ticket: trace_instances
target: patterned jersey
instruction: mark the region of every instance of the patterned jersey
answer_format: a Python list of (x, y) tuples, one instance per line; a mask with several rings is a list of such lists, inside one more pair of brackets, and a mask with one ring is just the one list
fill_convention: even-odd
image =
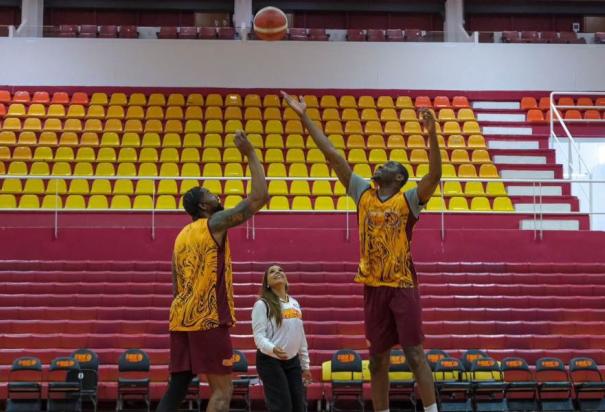
[(358, 209), (360, 244), (360, 261), (358, 273), (355, 278), (356, 282), (371, 286), (384, 286), (410, 288), (416, 286), (416, 275), (411, 256), (411, 234), (413, 226), (419, 219), (411, 212), (407, 196), (403, 193), (398, 193), (383, 201), (379, 197), (376, 189), (368, 188), (359, 198)]
[(217, 278), (221, 278), (218, 273), (219, 267), (223, 266), (227, 300), (232, 323), (236, 322), (233, 298), (232, 269), (229, 242), (225, 237), (224, 250), (224, 266), (219, 263), (219, 246), (212, 236), (208, 224), (208, 219), (198, 219), (182, 229), (175, 241), (173, 257), (173, 269), (176, 273), (176, 296), (173, 300), (170, 310), (170, 331), (196, 331), (213, 329), (220, 325), (219, 302), (217, 302)]

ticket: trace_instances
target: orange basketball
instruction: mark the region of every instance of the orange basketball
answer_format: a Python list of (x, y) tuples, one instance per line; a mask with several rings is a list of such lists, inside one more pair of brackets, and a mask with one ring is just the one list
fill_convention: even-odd
[(280, 40), (285, 37), (288, 25), (286, 14), (281, 10), (275, 7), (270, 6), (262, 9), (257, 12), (254, 18), (253, 24), (255, 33), (258, 38), (265, 40)]

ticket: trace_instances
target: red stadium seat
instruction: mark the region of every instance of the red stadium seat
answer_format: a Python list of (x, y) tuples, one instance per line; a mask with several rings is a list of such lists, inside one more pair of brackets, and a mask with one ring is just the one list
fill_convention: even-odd
[(288, 32), (288, 38), (289, 40), (300, 41), (304, 41), (308, 40), (307, 30), (304, 28), (290, 28)]
[(85, 38), (96, 38), (98, 35), (98, 27), (95, 25), (81, 25), (79, 30), (78, 37)]
[(540, 38), (541, 42), (546, 43), (557, 43), (559, 42), (559, 38), (557, 32), (550, 31), (540, 32)]
[(506, 43), (511, 43), (518, 42), (520, 41), (519, 32), (515, 31), (505, 31), (503, 32), (502, 33), (502, 41)]
[(424, 40), (423, 39), (422, 31), (418, 29), (405, 29), (404, 32), (405, 41), (415, 42), (420, 41)]
[(394, 42), (404, 41), (404, 36), (402, 30), (398, 29), (387, 29), (386, 32), (386, 37), (387, 41), (396, 41)]
[(365, 41), (367, 40), (366, 33), (361, 29), (348, 29), (347, 32), (346, 37), (348, 41)]
[(218, 38), (224, 40), (231, 40), (235, 39), (236, 35), (236, 30), (232, 27), (219, 27), (218, 30)]
[(100, 26), (99, 31), (99, 38), (117, 38), (118, 36), (118, 26), (114, 25), (107, 25), (103, 26)]
[(599, 32), (595, 33), (595, 43), (604, 44), (605, 44), (605, 32)]
[(368, 29), (367, 32), (367, 40), (373, 42), (381, 42), (386, 40), (384, 31), (380, 29)]
[(521, 100), (521, 109), (523, 110), (536, 109), (537, 107), (537, 102), (535, 98), (533, 97), (523, 97)]
[(161, 26), (159, 32), (155, 35), (160, 39), (176, 39), (178, 36), (178, 32), (177, 27), (173, 26)]
[(139, 37), (138, 28), (137, 26), (131, 25), (122, 25), (119, 30), (119, 34), (118, 34), (120, 38), (137, 38)]
[(312, 28), (310, 29), (309, 30), (309, 40), (316, 41), (328, 41), (330, 36), (327, 34), (325, 29), (321, 28)]
[(522, 31), (521, 33), (521, 37), (522, 41), (530, 43), (536, 43), (540, 42), (538, 35), (538, 32), (534, 31)]
[[(200, 27), (199, 30), (199, 38), (202, 39), (216, 39), (217, 37), (217, 31), (215, 27)], [(179, 36), (180, 38), (184, 38), (180, 35)], [(183, 27), (182, 29), (181, 27), (181, 33), (182, 31)]]
[(61, 37), (76, 37), (77, 35), (78, 30), (78, 26), (76, 25), (60, 25), (59, 27), (58, 36)]

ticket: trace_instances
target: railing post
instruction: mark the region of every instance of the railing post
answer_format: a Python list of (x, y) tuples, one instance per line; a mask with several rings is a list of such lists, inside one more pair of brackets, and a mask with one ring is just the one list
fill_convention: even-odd
[(55, 201), (54, 222), (54, 239), (57, 240), (58, 238), (58, 206), (58, 201), (59, 197), (58, 196), (58, 184), (55, 184)]
[[(440, 232), (441, 237), (441, 241), (444, 242), (445, 240), (445, 208), (443, 208), (441, 212), (441, 234)], [(440, 182), (441, 199), (442, 198), (444, 206), (445, 206), (444, 190), (444, 184), (442, 180)]]
[(155, 221), (155, 203), (156, 205), (155, 198), (155, 184), (156, 182), (154, 180), (152, 195), (152, 226), (152, 231), (151, 236), (152, 234), (152, 240), (156, 240)]

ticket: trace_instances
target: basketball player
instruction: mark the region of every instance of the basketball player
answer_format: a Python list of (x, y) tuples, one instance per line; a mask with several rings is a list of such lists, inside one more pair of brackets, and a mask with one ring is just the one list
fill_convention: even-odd
[(429, 173), (421, 179), (416, 188), (400, 193), (408, 178), (408, 173), (405, 167), (398, 162), (390, 161), (377, 169), (372, 178), (376, 188), (372, 188), (364, 179), (353, 173), (347, 161), (339, 154), (319, 127), (306, 114), (306, 104), (301, 96), (300, 100), (281, 92), (289, 105), (296, 112), (344, 186), (348, 188), (348, 193), (357, 202), (360, 237), (360, 262), (355, 281), (364, 284), (364, 304), (366, 337), (369, 343), (371, 380), (373, 405), (376, 412), (389, 411), (389, 377), (390, 349), (399, 343), (403, 348), (409, 365), (415, 376), (426, 412), (437, 412), (432, 374), (425, 357), (422, 343), (424, 339), (421, 322), (421, 309), (416, 276), (411, 254), (411, 242), (412, 228), (418, 220), (420, 212), (433, 193), (441, 179), (441, 159), (435, 127), (435, 116), (429, 111), (422, 111), (422, 119), (429, 136), (430, 150)]
[(237, 131), (234, 143), (243, 156), (247, 157), (251, 173), (252, 187), (249, 196), (232, 209), (224, 210), (217, 196), (200, 187), (193, 188), (184, 195), (183, 204), (185, 211), (192, 217), (193, 222), (184, 227), (175, 240), (172, 265), (174, 298), (170, 310), (170, 368), (171, 376), (168, 389), (157, 408), (157, 412), (175, 411), (184, 399), (189, 383), (198, 374), (206, 374), (212, 392), (206, 412), (228, 412), (232, 392), (231, 373), (233, 351), (230, 337), (229, 328), (235, 323), (231, 258), (227, 230), (244, 222), (260, 210), (267, 201), (267, 186), (263, 168), (251, 144), (242, 131)]

